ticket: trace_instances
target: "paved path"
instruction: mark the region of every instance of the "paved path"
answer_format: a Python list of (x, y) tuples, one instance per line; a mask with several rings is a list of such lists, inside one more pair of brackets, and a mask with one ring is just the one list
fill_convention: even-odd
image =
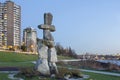
[(18, 71), (19, 69), (20, 68), (14, 67), (0, 67), (0, 71)]
[(99, 71), (91, 70), (79, 69), (82, 71), (87, 72), (91, 72), (95, 73), (108, 75), (115, 76), (116, 76), (120, 77), (120, 73), (115, 73), (109, 72)]
[(20, 71), (0, 71), (0, 73), (7, 73), (12, 74), (10, 73), (14, 74), (12, 73), (16, 74)]
[(62, 60), (58, 60), (59, 63), (60, 61), (63, 62), (67, 62), (78, 61), (83, 61), (87, 59), (71, 59), (67, 60), (69, 59), (66, 59)]

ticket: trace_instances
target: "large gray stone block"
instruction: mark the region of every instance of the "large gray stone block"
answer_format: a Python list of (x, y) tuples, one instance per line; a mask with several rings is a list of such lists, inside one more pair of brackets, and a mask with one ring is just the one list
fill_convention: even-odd
[(47, 52), (48, 47), (44, 46), (42, 46), (38, 51), (39, 58), (42, 59), (47, 59), (48, 57), (48, 50)]
[(51, 51), (50, 55), (51, 54), (50, 62), (57, 62), (57, 56), (55, 47), (54, 47), (50, 49)]
[(36, 70), (40, 72), (41, 74), (46, 75), (50, 75), (50, 69), (49, 68), (47, 59), (40, 59), (38, 60), (37, 61), (36, 66)]

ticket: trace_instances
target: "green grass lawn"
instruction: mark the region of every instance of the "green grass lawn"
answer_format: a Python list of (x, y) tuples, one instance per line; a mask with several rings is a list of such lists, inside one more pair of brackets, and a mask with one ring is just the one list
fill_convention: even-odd
[(12, 80), (8, 78), (8, 74), (6, 73), (0, 73), (0, 80)]
[(70, 59), (75, 59), (73, 57), (63, 56), (59, 56), (58, 54), (57, 58), (58, 56), (58, 60)]
[[(0, 52), (0, 62), (18, 62), (31, 61), (36, 61), (38, 59), (38, 55), (34, 55), (21, 53), (7, 52)], [(63, 59), (61, 60), (66, 59), (73, 59), (73, 58), (65, 56), (58, 56), (58, 60), (60, 60)]]
[(0, 62), (20, 62), (29, 61), (33, 61), (37, 60), (38, 56), (37, 58), (37, 55), (30, 55), (22, 53), (18, 53), (10, 52), (0, 52)]
[(38, 57), (37, 55), (30, 55), (21, 53), (7, 52), (0, 52), (0, 67), (32, 67), (35, 65), (31, 63), (31, 61), (35, 61), (39, 58)]
[(2, 62), (4, 63), (0, 63), (0, 67), (34, 67), (34, 64), (30, 62), (25, 63), (23, 62), (24, 63), (20, 62)]
[[(38, 59), (38, 55), (34, 55), (21, 53), (7, 52), (0, 52), (0, 67), (32, 67), (35, 65), (30, 62), (32, 61), (36, 61)], [(64, 56), (58, 56), (58, 59), (72, 59), (72, 58)]]
[(90, 76), (90, 78), (88, 79), (84, 79), (87, 80), (120, 80), (120, 77), (107, 75), (94, 73), (90, 72), (82, 72), (82, 73)]

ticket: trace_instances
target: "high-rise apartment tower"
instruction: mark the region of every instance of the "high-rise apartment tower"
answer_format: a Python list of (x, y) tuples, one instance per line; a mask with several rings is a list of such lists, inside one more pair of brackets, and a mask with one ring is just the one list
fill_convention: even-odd
[(31, 27), (29, 27), (23, 30), (23, 42), (26, 47), (27, 47), (27, 51), (29, 52), (33, 52), (35, 55), (37, 52), (37, 31)]
[(18, 5), (17, 5), (13, 2), (9, 0), (4, 3), (1, 3), (0, 1), (0, 46), (20, 46), (21, 42), (21, 36), (20, 38), (21, 30), (21, 7)]

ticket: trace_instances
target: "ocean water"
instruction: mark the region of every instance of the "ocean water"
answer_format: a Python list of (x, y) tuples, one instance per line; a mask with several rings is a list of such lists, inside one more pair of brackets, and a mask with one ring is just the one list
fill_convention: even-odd
[(120, 66), (120, 60), (97, 60), (98, 62), (107, 63), (118, 64), (116, 65)]

